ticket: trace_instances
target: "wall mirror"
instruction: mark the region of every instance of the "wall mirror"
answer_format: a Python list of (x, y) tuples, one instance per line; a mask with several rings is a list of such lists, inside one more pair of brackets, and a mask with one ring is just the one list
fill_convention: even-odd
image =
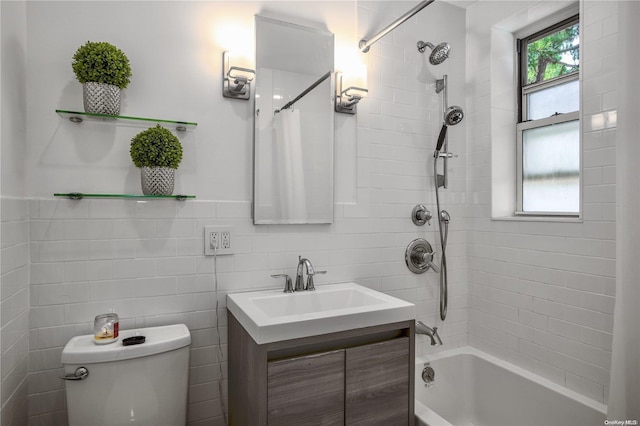
[(334, 133), (333, 99), (334, 35), (328, 31), (305, 27), (256, 15), (256, 51), (254, 161), (254, 194), (253, 211), (255, 224), (280, 224), (333, 223)]

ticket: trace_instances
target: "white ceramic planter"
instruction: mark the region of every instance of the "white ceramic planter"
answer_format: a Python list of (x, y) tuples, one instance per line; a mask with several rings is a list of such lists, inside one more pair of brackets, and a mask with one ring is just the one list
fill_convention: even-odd
[(141, 179), (142, 191), (144, 195), (172, 195), (174, 187), (175, 177), (175, 169), (168, 167), (140, 167), (141, 175)]
[(104, 83), (88, 82), (83, 84), (83, 99), (85, 112), (112, 115), (120, 115), (121, 93), (121, 89), (117, 86)]

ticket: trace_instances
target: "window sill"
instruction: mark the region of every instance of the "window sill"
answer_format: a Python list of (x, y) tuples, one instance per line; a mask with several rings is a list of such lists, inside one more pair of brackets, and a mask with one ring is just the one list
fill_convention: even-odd
[(494, 221), (505, 221), (528, 222), (550, 222), (573, 223), (582, 223), (584, 219), (580, 216), (576, 217), (570, 217), (548, 216), (549, 217), (541, 216), (506, 216), (502, 217), (492, 217), (491, 220)]

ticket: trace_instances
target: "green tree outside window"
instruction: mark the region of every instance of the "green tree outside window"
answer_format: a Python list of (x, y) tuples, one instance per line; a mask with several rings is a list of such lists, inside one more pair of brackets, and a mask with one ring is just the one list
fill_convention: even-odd
[(527, 44), (527, 59), (528, 63), (527, 72), (527, 84), (536, 83), (578, 71), (579, 67), (579, 23), (551, 34)]

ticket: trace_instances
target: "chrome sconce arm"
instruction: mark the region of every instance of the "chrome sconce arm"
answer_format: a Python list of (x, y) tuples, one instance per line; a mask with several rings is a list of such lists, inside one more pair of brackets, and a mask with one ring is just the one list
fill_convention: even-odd
[(357, 110), (356, 106), (361, 99), (368, 93), (368, 89), (351, 86), (343, 90), (343, 76), (341, 72), (336, 72), (336, 86), (335, 107), (335, 111), (337, 112), (349, 114), (356, 114)]
[(230, 66), (230, 55), (228, 51), (224, 51), (222, 60), (223, 70), (223, 97), (228, 98), (246, 100), (250, 99), (250, 94), (251, 82), (255, 76), (255, 70), (236, 66)]

